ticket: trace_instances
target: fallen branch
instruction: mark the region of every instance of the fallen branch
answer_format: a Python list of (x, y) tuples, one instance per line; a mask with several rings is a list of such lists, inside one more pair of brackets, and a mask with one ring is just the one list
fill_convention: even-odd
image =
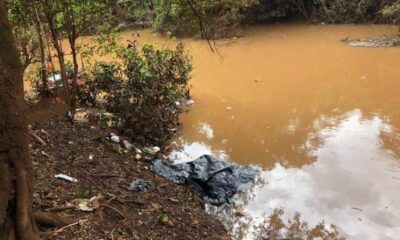
[(63, 231), (68, 228), (73, 227), (73, 226), (82, 224), (88, 221), (87, 219), (83, 220), (80, 220), (71, 224), (68, 225), (59, 229), (54, 231), (53, 233), (59, 233)]
[(121, 216), (124, 218), (125, 218), (125, 215), (119, 210), (118, 209), (111, 206), (107, 204), (101, 204), (101, 206), (106, 207), (110, 209), (115, 211), (116, 212)]
[(71, 223), (72, 221), (71, 219), (54, 214), (41, 212), (35, 212), (34, 211), (33, 216), (36, 222), (40, 224), (49, 226), (62, 227), (67, 225)]
[(29, 133), (31, 136), (35, 138), (35, 140), (37, 140), (41, 145), (46, 146), (47, 144), (43, 139), (34, 133), (30, 132), (32, 133)]

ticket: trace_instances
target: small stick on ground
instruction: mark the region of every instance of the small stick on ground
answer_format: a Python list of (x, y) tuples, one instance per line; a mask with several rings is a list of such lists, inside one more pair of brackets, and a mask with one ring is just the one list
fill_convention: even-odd
[(88, 221), (88, 219), (84, 219), (86, 220), (81, 220), (68, 225), (59, 229), (54, 231), (53, 233), (59, 233), (63, 231), (68, 228), (72, 227), (76, 225), (82, 224)]
[(106, 207), (110, 209), (115, 211), (116, 212), (121, 216), (124, 218), (125, 218), (125, 215), (119, 210), (118, 209), (111, 206), (107, 204), (101, 204), (101, 206)]
[(44, 140), (34, 133), (30, 132), (32, 133), (29, 133), (31, 136), (35, 138), (35, 140), (37, 140), (41, 145), (46, 146), (47, 144)]

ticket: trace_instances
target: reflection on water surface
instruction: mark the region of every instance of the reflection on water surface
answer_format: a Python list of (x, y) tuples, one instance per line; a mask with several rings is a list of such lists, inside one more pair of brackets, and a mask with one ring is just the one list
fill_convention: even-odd
[(222, 43), (219, 49), (224, 62), (208, 51), (205, 42), (189, 40), (185, 41), (194, 57), (194, 73), (192, 94), (196, 102), (192, 110), (183, 117), (184, 130), (177, 142), (182, 145), (183, 151), (175, 151), (172, 156), (179, 161), (193, 160), (203, 154), (213, 154), (227, 160), (257, 166), (263, 169), (261, 180), (250, 193), (239, 196), (237, 209), (209, 209), (217, 212), (238, 238), (252, 239), (257, 231), (257, 227), (274, 208), (284, 208), (287, 217), (292, 217), (296, 211), (300, 212), (303, 219), (314, 225), (323, 219), (328, 223), (335, 223), (343, 234), (350, 239), (397, 239), (400, 234), (400, 205), (396, 204), (400, 198), (400, 135), (398, 130), (400, 126), (400, 49), (373, 49), (344, 47), (338, 40), (347, 37), (363, 37), (396, 32), (395, 28), (384, 26), (323, 26), (285, 25), (250, 29), (243, 38), (229, 44)]
[[(398, 205), (400, 182), (400, 164), (394, 151), (386, 148), (383, 136), (393, 136), (392, 126), (386, 123), (378, 116), (364, 116), (360, 110), (356, 110), (334, 117), (321, 116), (313, 122), (313, 131), (309, 133), (303, 147), (314, 161), (301, 167), (285, 166), (278, 161), (272, 168), (263, 171), (259, 182), (250, 193), (240, 195), (237, 200), (239, 206), (235, 209), (216, 209), (210, 208), (210, 210), (220, 215), (231, 228), (236, 236), (246, 236), (245, 239), (250, 239), (256, 235), (258, 225), (263, 223), (266, 217), (276, 208), (284, 208), (287, 217), (293, 217), (296, 212), (300, 211), (304, 218), (312, 225), (318, 224), (322, 219), (329, 223), (336, 223), (343, 234), (350, 239), (396, 239), (400, 232), (400, 209)], [(229, 155), (222, 150), (214, 149), (204, 143), (195, 142), (183, 144), (184, 152), (175, 152), (174, 158), (183, 161), (193, 160), (202, 154), (214, 154), (226, 159)], [(237, 217), (239, 211), (241, 217)]]

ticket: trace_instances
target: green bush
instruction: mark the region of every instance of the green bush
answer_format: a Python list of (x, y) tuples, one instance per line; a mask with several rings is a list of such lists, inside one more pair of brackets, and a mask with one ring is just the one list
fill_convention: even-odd
[[(154, 8), (155, 14), (155, 18), (152, 26), (158, 31), (165, 33), (170, 33), (177, 36), (194, 35), (200, 36), (201, 31), (199, 21), (199, 15), (203, 21), (205, 30), (210, 32), (212, 28), (215, 33), (216, 37), (235, 35), (232, 31), (240, 24), (244, 16), (243, 14), (244, 10), (258, 3), (260, 0), (208, 0), (192, 1), (170, 0), (155, 0)], [(194, 7), (196, 11), (192, 11)], [(188, 3), (191, 2), (192, 6)]]
[(192, 68), (191, 60), (185, 53), (183, 45), (179, 44), (175, 50), (165, 49), (159, 50), (150, 45), (146, 45), (140, 50), (137, 49), (136, 45), (132, 44), (125, 48), (119, 48), (117, 52), (118, 57), (122, 60), (122, 67), (115, 64), (98, 64), (97, 68), (94, 72), (94, 77), (100, 90), (106, 93), (107, 104), (106, 109), (112, 113), (115, 127), (127, 136), (131, 137), (133, 141), (145, 144), (162, 144), (171, 136), (178, 124), (179, 116), (184, 110), (181, 103), (187, 96), (189, 88), (188, 82)]
[(375, 0), (359, 0), (355, 1), (341, 0), (321, 0), (319, 1), (315, 1), (312, 7), (312, 18), (316, 21), (325, 21), (331, 23), (352, 23), (372, 21), (385, 22), (381, 15), (382, 9), (393, 4), (397, 0), (385, 0), (381, 1)]

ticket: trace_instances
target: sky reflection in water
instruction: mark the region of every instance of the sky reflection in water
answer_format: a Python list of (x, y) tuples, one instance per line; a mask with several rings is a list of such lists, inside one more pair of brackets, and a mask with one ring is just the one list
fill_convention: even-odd
[[(400, 194), (400, 163), (389, 143), (399, 138), (390, 125), (386, 123), (378, 116), (369, 116), (367, 119), (359, 109), (334, 117), (321, 116), (314, 121), (313, 128), (304, 144), (304, 148), (315, 161), (301, 167), (283, 166), (280, 160), (272, 167), (263, 171), (261, 177), (263, 183), (258, 183), (250, 193), (240, 195), (237, 200), (239, 209), (246, 216), (236, 217), (235, 209), (209, 209), (218, 213), (227, 225), (231, 226), (234, 235), (252, 239), (256, 231), (256, 226), (264, 222), (265, 216), (270, 214), (274, 208), (284, 208), (287, 217), (293, 217), (296, 212), (300, 212), (302, 216), (310, 225), (314, 225), (323, 220), (328, 224), (332, 223), (336, 224), (344, 235), (350, 239), (397, 239), (400, 233), (400, 208), (399, 204)], [(206, 142), (196, 142), (188, 143), (182, 137), (183, 151), (171, 153), (178, 162), (190, 161), (204, 154), (213, 154), (225, 160), (229, 160), (229, 151), (212, 149)], [(199, 132), (203, 134), (209, 139), (213, 138), (215, 133), (210, 125), (206, 123), (200, 123)], [(296, 131), (295, 124), (295, 119), (288, 128), (292, 131)]]

